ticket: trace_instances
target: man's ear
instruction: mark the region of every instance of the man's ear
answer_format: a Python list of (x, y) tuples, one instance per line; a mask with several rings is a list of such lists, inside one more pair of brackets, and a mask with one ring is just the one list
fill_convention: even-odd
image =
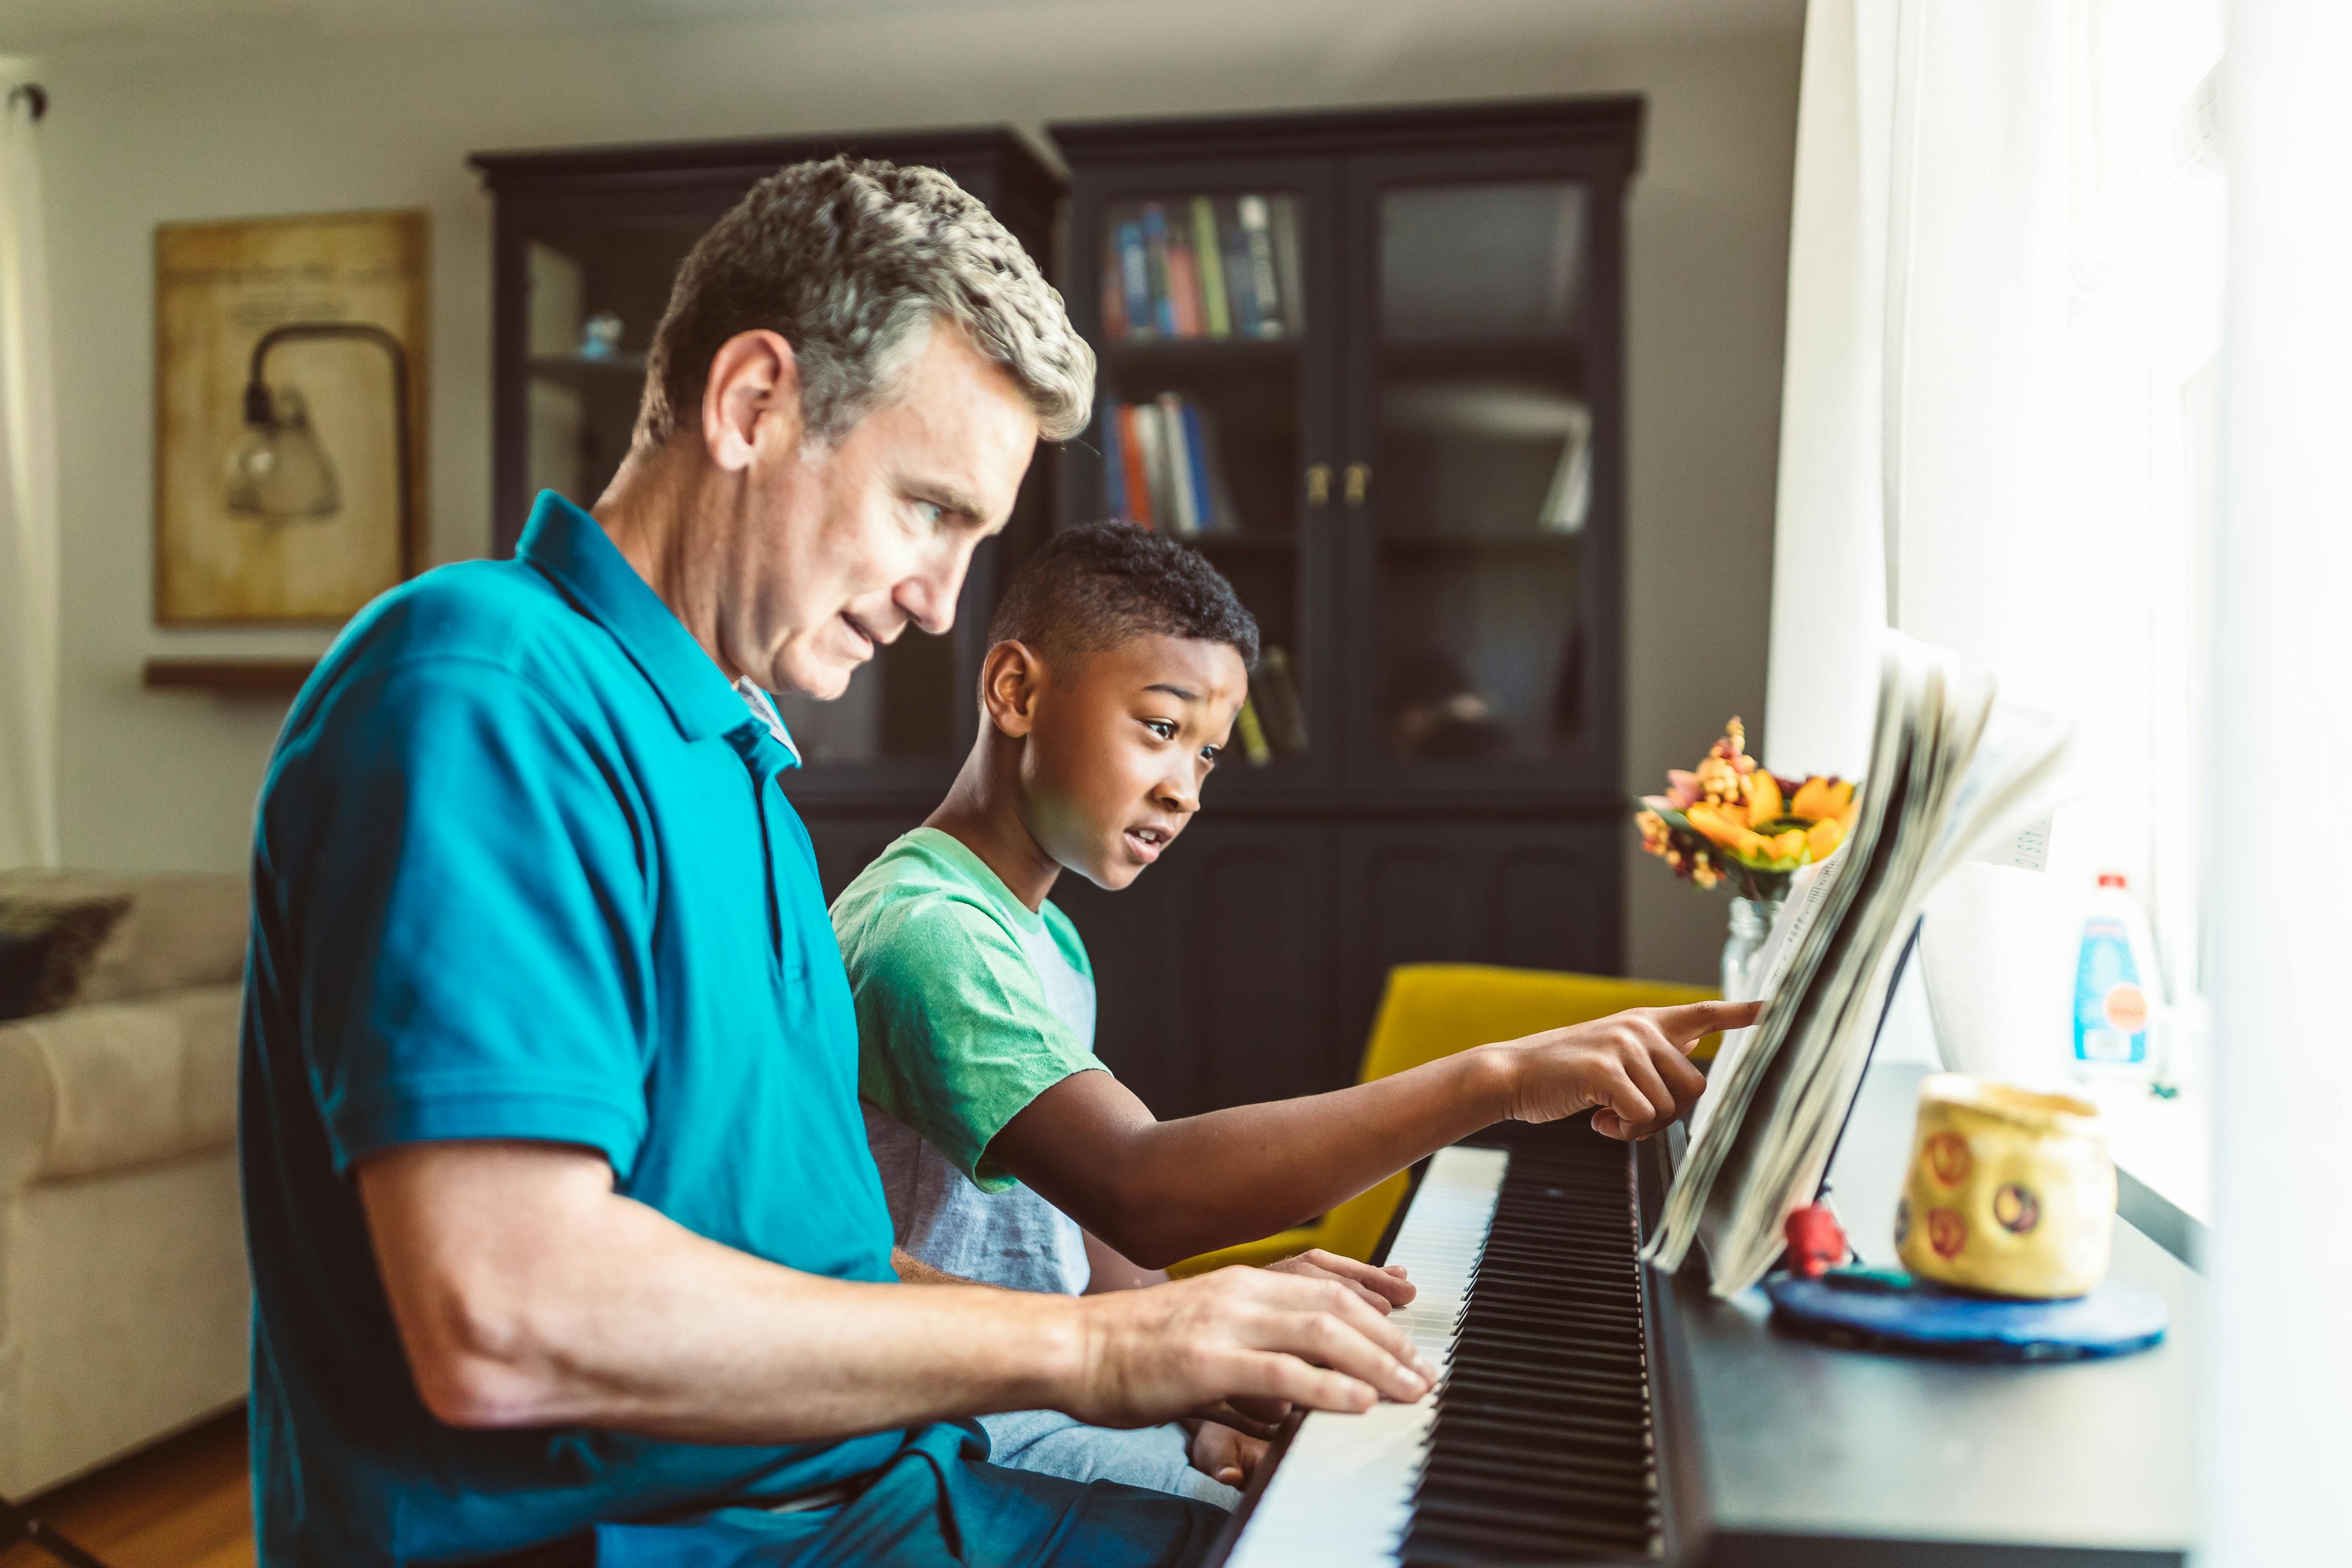
[(724, 471), (740, 471), (749, 466), (762, 439), (789, 447), (801, 441), (803, 425), (797, 365), (792, 346), (781, 334), (761, 328), (740, 331), (722, 343), (712, 357), (702, 398), (701, 426), (706, 448), (713, 463)]
[(1026, 737), (1034, 724), (1037, 697), (1046, 677), (1043, 661), (1034, 650), (1017, 640), (1007, 640), (992, 646), (983, 661), (980, 691), (984, 713), (998, 732), (1011, 738)]

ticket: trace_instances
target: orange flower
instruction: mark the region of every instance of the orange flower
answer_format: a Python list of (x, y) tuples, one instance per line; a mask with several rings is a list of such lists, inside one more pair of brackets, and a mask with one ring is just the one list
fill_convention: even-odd
[(1839, 816), (1851, 803), (1855, 789), (1852, 782), (1816, 776), (1807, 780), (1798, 790), (1789, 808), (1789, 815), (1812, 821)]

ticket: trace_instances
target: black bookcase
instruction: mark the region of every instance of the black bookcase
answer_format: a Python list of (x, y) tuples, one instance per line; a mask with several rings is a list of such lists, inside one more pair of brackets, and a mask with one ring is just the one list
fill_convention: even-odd
[(1064, 291), (1103, 364), (1096, 426), (1061, 453), (1061, 519), (1125, 514), (1189, 536), (1230, 575), (1282, 658), (1253, 691), (1264, 746), (1233, 746), (1184, 840), (1129, 892), (1071, 888), (1057, 895), (1088, 940), (1101, 981), (1100, 1054), (1164, 1114), (1335, 1087), (1351, 1079), (1386, 971), (1398, 962), (1454, 959), (1615, 973), (1622, 963), (1622, 196), (1638, 162), (1641, 100), (1625, 97), (1372, 111), (1056, 124), (1048, 129), (1071, 167)]
[[(1005, 128), (979, 128), (833, 137), (476, 153), (471, 160), (494, 197), (492, 554), (509, 555), (537, 493), (550, 488), (586, 505), (603, 491), (625, 451), (644, 380), (646, 350), (679, 265), (695, 240), (759, 179), (792, 163), (844, 153), (940, 168), (984, 203), (1041, 262), (1050, 259), (1063, 181), (1030, 141)], [(817, 847), (829, 893), (939, 802), (976, 731), (973, 691), (1005, 553), (1026, 551), (1050, 525), (1050, 465), (1034, 466), (1004, 535), (978, 553), (947, 638), (908, 635), (888, 647), (840, 703), (782, 702), (808, 764), (787, 783)]]
[[(1021, 137), (1002, 130), (477, 155), (496, 201), (494, 548), (508, 552), (539, 488), (593, 499), (624, 450), (649, 332), (687, 247), (759, 176), (788, 162), (844, 151), (941, 167), (990, 205), (1042, 261), (1062, 252), (1049, 270), (1101, 359), (1103, 410), (1092, 429), (1033, 468), (1012, 528), (977, 561), (950, 638), (902, 638), (841, 704), (789, 713), (811, 763), (791, 784), (831, 892), (937, 803), (975, 732), (971, 693), (1002, 574), (1052, 527), (1118, 511), (1105, 458), (1143, 416), (1180, 437), (1194, 495), (1153, 515), (1216, 560), (1259, 617), (1273, 650), (1252, 698), (1260, 761), (1238, 736), (1184, 839), (1131, 889), (1111, 896), (1068, 878), (1055, 895), (1082, 929), (1098, 972), (1100, 1054), (1164, 1116), (1339, 1086), (1351, 1079), (1387, 969), (1402, 961), (1458, 960), (1615, 973), (1622, 963), (1622, 207), (1639, 151), (1640, 100), (1608, 98), (1371, 111), (1055, 124), (1068, 184)], [(1123, 229), (1146, 227), (1143, 315), (1129, 322)], [(1202, 252), (1234, 268), (1213, 310)], [(1170, 278), (1171, 237), (1195, 252)]]

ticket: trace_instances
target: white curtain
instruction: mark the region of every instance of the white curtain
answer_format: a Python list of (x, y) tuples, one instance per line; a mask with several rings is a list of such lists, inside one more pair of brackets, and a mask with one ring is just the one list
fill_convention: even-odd
[[(1972, 868), (1931, 905), (1925, 959), (1943, 1032), (2007, 1054), (1958, 1064), (2046, 1080), (2063, 1065), (2071, 920), (2095, 871), (2121, 871), (2152, 909), (2178, 1019), (2193, 1021), (2200, 976), (2195, 639), (2190, 570), (2210, 508), (2212, 366), (2220, 342), (2222, 200), (2210, 76), (2221, 50), (2220, 0), (1814, 0), (1809, 10), (1801, 101), (1765, 758), (1780, 772), (1861, 771), (1876, 671), (1870, 642), (1883, 624), (1957, 649), (1992, 668), (2006, 699), (2073, 717), (2084, 799), (2061, 815), (2046, 876)], [(1990, 971), (2012, 981), (1998, 989), (1961, 982)]]
[(2352, 1338), (2344, 1331), (2352, 1287), (2352, 1032), (2344, 994), (2352, 966), (2352, 905), (2340, 869), (2342, 835), (2314, 827), (2306, 803), (2352, 773), (2352, 721), (2347, 718), (2344, 586), (2352, 580), (2352, 489), (2346, 477), (2352, 406), (2352, 206), (2346, 195), (2352, 143), (2352, 8), (2336, 0), (2233, 0), (2224, 100), (2231, 186), (2225, 444), (2212, 659), (2214, 911), (2210, 969), (2216, 1026), (2217, 1203), (2201, 1342), (2209, 1350), (2199, 1430), (2205, 1464), (2206, 1563), (2238, 1568), (2345, 1561), (2344, 1491), (2352, 1457)]
[(0, 866), (55, 866), (58, 858), (58, 798), (59, 528), (48, 293), (42, 231), (42, 205), (32, 94), (16, 91), (21, 79), (0, 70), (0, 92), (10, 96), (0, 114)]

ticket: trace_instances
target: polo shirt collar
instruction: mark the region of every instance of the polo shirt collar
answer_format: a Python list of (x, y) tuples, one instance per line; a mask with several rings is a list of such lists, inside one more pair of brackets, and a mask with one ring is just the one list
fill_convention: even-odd
[(755, 721), (738, 692), (667, 605), (620, 552), (593, 515), (551, 490), (540, 495), (517, 548), (517, 558), (558, 584), (580, 609), (609, 632), (656, 691), (682, 735), (690, 742), (724, 735)]

